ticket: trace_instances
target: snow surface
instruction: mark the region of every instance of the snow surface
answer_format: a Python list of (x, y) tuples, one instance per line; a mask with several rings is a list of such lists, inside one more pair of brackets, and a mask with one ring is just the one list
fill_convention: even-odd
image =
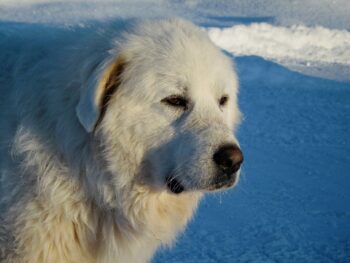
[[(315, 75), (312, 70), (316, 68), (324, 71), (322, 76), (342, 80), (350, 80), (350, 32), (345, 30), (338, 30), (325, 28), (320, 26), (314, 27), (308, 27), (301, 25), (295, 25), (291, 27), (285, 27), (277, 26), (265, 23), (254, 23), (249, 25), (238, 25), (228, 28), (209, 28), (208, 33), (211, 39), (220, 47), (238, 56), (245, 55), (257, 55), (262, 57), (279, 63), (288, 67)], [(344, 68), (343, 72), (335, 71), (333, 75), (329, 72), (329, 67)]]
[(242, 180), (236, 188), (221, 194), (209, 195), (204, 199), (195, 218), (173, 248), (160, 251), (154, 259), (153, 263), (170, 262), (196, 263), (227, 262), (350, 262), (350, 66), (350, 0), (292, 0), (288, 1), (272, 0), (224, 0), (220, 1), (202, 0), (147, 0), (140, 1), (78, 0), (0, 0), (0, 28), (24, 25), (29, 32), (32, 23), (49, 24), (60, 27), (81, 26), (91, 23), (119, 18), (142, 17), (182, 16), (195, 22), (203, 27), (214, 42), (227, 51), (229, 56), (234, 54), (241, 85), (240, 104), (245, 117), (239, 132), (239, 137), (245, 156)]
[(350, 64), (350, 32), (343, 30), (332, 30), (322, 27), (310, 28), (303, 26), (295, 26), (290, 28), (274, 26), (266, 23), (255, 23), (251, 25), (241, 25), (223, 29), (217, 28), (209, 29), (207, 34), (222, 48), (232, 52), (236, 55), (259, 55), (268, 59), (287, 60), (294, 60), (292, 59), (314, 62), (334, 63), (345, 64)]

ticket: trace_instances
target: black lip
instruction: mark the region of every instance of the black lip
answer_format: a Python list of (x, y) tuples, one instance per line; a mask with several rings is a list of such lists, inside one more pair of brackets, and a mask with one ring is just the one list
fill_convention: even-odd
[(216, 190), (218, 190), (222, 188), (228, 188), (232, 186), (233, 186), (237, 179), (236, 174), (232, 175), (224, 175), (224, 177), (220, 177), (225, 179), (217, 180), (218, 179), (214, 180), (213, 181), (209, 188), (209, 191)]
[(170, 176), (166, 178), (166, 182), (167, 186), (171, 192), (175, 194), (179, 194), (184, 191), (184, 186), (175, 178), (171, 176)]

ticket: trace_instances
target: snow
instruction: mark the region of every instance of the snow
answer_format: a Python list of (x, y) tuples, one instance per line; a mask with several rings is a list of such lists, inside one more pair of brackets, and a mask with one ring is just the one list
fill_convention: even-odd
[(240, 104), (245, 118), (239, 130), (239, 137), (245, 156), (242, 180), (236, 188), (224, 193), (208, 195), (202, 203), (193, 221), (172, 248), (161, 250), (154, 259), (153, 263), (228, 262), (349, 262), (350, 253), (350, 107), (350, 2), (346, 0), (296, 0), (290, 1), (268, 0), (225, 0), (221, 1), (199, 0), (108, 1), (57, 0), (53, 2), (48, 0), (2, 0), (0, 4), (0, 28), (22, 25), (26, 26), (28, 33), (33, 23), (48, 24), (65, 28), (76, 25), (81, 26), (98, 21), (132, 17), (156, 17), (180, 15), (201, 25), (215, 43), (235, 57), (240, 83)]
[(338, 71), (332, 76), (328, 73), (327, 77), (342, 80), (350, 80), (350, 32), (345, 30), (338, 30), (325, 28), (320, 26), (314, 27), (308, 27), (301, 25), (295, 25), (291, 27), (285, 27), (277, 26), (265, 23), (254, 23), (249, 25), (238, 25), (228, 28), (209, 28), (208, 33), (211, 39), (219, 46), (237, 56), (248, 55), (256, 55), (281, 64), (293, 69), (304, 68), (304, 73), (307, 72), (312, 75), (310, 68), (326, 68), (330, 65), (333, 67), (342, 67), (349, 70), (344, 70), (341, 76)]

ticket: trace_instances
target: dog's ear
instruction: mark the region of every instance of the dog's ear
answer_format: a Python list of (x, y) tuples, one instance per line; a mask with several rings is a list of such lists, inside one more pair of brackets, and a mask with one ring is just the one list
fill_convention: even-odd
[(79, 102), (76, 108), (76, 113), (78, 118), (80, 122), (87, 132), (92, 132), (95, 128), (102, 120), (107, 108), (109, 102), (112, 96), (115, 92), (120, 84), (122, 80), (122, 74), (124, 70), (126, 63), (124, 58), (120, 57), (116, 61), (105, 67), (105, 69), (100, 71), (101, 73), (96, 72), (91, 75), (87, 85), (84, 90), (81, 94)]

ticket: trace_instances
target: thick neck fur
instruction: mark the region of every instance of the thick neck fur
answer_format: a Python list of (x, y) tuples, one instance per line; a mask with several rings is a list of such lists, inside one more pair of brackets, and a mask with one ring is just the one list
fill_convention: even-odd
[[(144, 258), (151, 258), (156, 248), (162, 244), (169, 244), (177, 232), (182, 229), (186, 222), (190, 219), (200, 197), (199, 193), (186, 193), (179, 195), (175, 195), (164, 192), (153, 192), (137, 184), (124, 186), (117, 190), (110, 187), (119, 187), (112, 184), (106, 172), (98, 173), (97, 169), (93, 167), (90, 153), (87, 148), (83, 148), (81, 152), (77, 152), (85, 164), (81, 163), (74, 168), (65, 163), (64, 154), (59, 161), (57, 156), (52, 149), (46, 148), (46, 144), (28, 130), (19, 129), (16, 138), (16, 146), (14, 150), (22, 160), (22, 166), (28, 173), (37, 175), (35, 182), (37, 191), (30, 201), (22, 200), (25, 210), (15, 216), (18, 255), (23, 262), (144, 262)], [(117, 191), (119, 196), (113, 196)], [(47, 245), (51, 249), (44, 249)]]

